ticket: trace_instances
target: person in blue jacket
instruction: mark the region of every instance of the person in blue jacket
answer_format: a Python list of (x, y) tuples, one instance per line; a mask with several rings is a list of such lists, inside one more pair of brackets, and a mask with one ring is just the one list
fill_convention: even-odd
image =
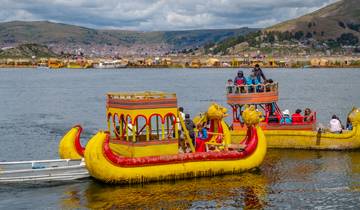
[(280, 119), (280, 124), (291, 124), (292, 122), (292, 120), (290, 116), (290, 111), (286, 109), (286, 110), (283, 111), (283, 116), (281, 120)]
[[(246, 82), (247, 85), (257, 85), (261, 84), (259, 80), (257, 78), (253, 72), (247, 79)], [(249, 87), (249, 92), (254, 92), (254, 87)], [(259, 92), (260, 87), (258, 85), (256, 88), (257, 93), (258, 92)]]

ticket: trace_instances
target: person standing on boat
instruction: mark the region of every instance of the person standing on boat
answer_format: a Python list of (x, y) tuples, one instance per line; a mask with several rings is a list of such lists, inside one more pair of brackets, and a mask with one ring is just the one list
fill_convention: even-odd
[[(183, 131), (180, 123), (180, 119), (179, 118), (175, 119), (177, 120), (178, 132), (180, 138), (184, 138), (182, 136)], [(179, 107), (178, 109), (179, 113), (179, 116), (183, 119), (181, 120), (185, 120), (185, 116), (184, 109), (183, 107)]]
[(196, 140), (196, 144), (195, 151), (198, 152), (205, 152), (206, 150), (205, 140), (207, 140), (208, 136), (207, 130), (204, 124), (197, 124), (198, 134)]
[(189, 133), (189, 137), (191, 138), (193, 145), (195, 145), (195, 131), (194, 133), (195, 126), (193, 122), (190, 118), (190, 114), (186, 114), (185, 117), (185, 123), (186, 129), (187, 129)]
[(255, 74), (256, 73), (251, 73), (247, 80), (246, 84), (250, 86), (249, 88), (249, 92), (254, 92), (255, 87), (254, 89), (255, 86), (256, 88), (256, 92), (259, 92), (260, 90), (260, 86), (257, 85), (261, 84), (259, 80), (257, 78)]
[(333, 115), (331, 120), (330, 121), (330, 132), (334, 133), (338, 133), (338, 134), (342, 133), (342, 126), (340, 121), (336, 115)]
[(246, 78), (244, 76), (243, 71), (239, 70), (236, 77), (235, 77), (234, 81), (234, 85), (237, 86), (242, 86), (239, 88), (240, 87), (236, 87), (235, 92), (237, 93), (241, 92), (241, 93), (245, 92), (245, 89), (244, 84), (245, 86), (247, 81)]
[(245, 85), (246, 83), (246, 78), (244, 76), (243, 71), (239, 70), (236, 77), (235, 77), (234, 81), (234, 85), (240, 86), (241, 85)]
[(260, 64), (256, 64), (253, 70), (252, 69), (252, 74), (253, 72), (259, 82), (261, 83), (263, 81), (261, 80), (262, 78), (264, 82), (265, 81), (267, 80), (262, 70), (259, 65)]

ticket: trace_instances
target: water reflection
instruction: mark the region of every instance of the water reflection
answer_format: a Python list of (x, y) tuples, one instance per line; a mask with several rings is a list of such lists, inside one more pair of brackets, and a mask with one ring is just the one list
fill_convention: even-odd
[(88, 183), (84, 190), (70, 188), (66, 190), (65, 197), (61, 203), (61, 208), (78, 208), (83, 207), (95, 209), (102, 208), (112, 208), (127, 209), (131, 208), (170, 209), (207, 208), (232, 207), (235, 208), (262, 208), (266, 206), (267, 180), (265, 176), (257, 172), (251, 172), (238, 175), (231, 175), (216, 177), (195, 179), (172, 182), (153, 183), (144, 185), (126, 186), (121, 186), (107, 185), (93, 180)]
[(107, 185), (91, 179), (81, 184), (65, 188), (60, 204), (60, 208), (80, 208), (131, 209), (135, 208), (160, 209), (218, 208), (255, 209), (267, 208), (286, 209), (299, 208), (303, 209), (312, 208), (325, 208), (354, 207), (358, 206), (360, 195), (360, 151), (350, 152), (316, 151), (298, 150), (269, 150), (265, 161), (259, 169), (254, 171), (236, 175), (230, 175), (207, 178), (194, 179), (171, 182), (152, 183), (143, 185), (121, 186)]
[(91, 179), (80, 185), (66, 187), (60, 203), (60, 208), (81, 208), (130, 209), (134, 208), (161, 209), (217, 208), (238, 208), (247, 209), (276, 208), (325, 208), (354, 207), (358, 205), (360, 193), (360, 152), (307, 151), (303, 150), (269, 150), (265, 161), (259, 170), (236, 175), (232, 175), (167, 182), (145, 184), (143, 185), (121, 186), (107, 185)]

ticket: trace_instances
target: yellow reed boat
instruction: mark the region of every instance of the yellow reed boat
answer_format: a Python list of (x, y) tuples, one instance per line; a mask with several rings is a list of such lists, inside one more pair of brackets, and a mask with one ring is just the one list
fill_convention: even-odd
[[(339, 134), (332, 133), (321, 130), (316, 130), (316, 113), (313, 113), (313, 119), (309, 122), (299, 122), (288, 124), (280, 123), (279, 119), (274, 121), (270, 118), (282, 118), (282, 114), (277, 105), (278, 97), (278, 86), (277, 82), (272, 84), (251, 86), (244, 85), (244, 86), (229, 87), (227, 94), (227, 102), (232, 107), (233, 113), (233, 120), (231, 134), (233, 142), (239, 142), (245, 135), (245, 131), (244, 126), (239, 116), (245, 106), (243, 105), (253, 105), (263, 113), (264, 119), (260, 124), (264, 131), (269, 149), (270, 148), (281, 148), (304, 149), (343, 150), (360, 148), (360, 108), (355, 108), (349, 113), (349, 118), (353, 126), (353, 130), (344, 130), (343, 133)], [(256, 91), (257, 88), (262, 91)]]
[(48, 64), (47, 66), (52, 69), (58, 69), (64, 67), (64, 64), (61, 60), (57, 59), (50, 59), (48, 60)]
[[(230, 133), (223, 119), (226, 115), (226, 109), (216, 104), (210, 106), (206, 115), (209, 123), (208, 138), (203, 140), (206, 145), (206, 151), (198, 151), (198, 147), (194, 146), (181, 116), (178, 111), (176, 94), (159, 92), (143, 92), (139, 93), (107, 93), (106, 109), (108, 126), (107, 131), (100, 131), (90, 139), (85, 149), (84, 156), (88, 171), (94, 178), (109, 183), (139, 183), (151, 181), (179, 179), (204, 176), (211, 176), (221, 174), (237, 173), (258, 167), (262, 162), (266, 153), (266, 141), (262, 130), (258, 125), (260, 118), (259, 113), (252, 107), (244, 111), (244, 119), (248, 128), (246, 136), (240, 144), (231, 144)], [(81, 127), (75, 126), (65, 135), (60, 144), (59, 151), (61, 157), (79, 157), (83, 151), (79, 141)], [(186, 153), (179, 151), (179, 145), (181, 141), (179, 129), (181, 128), (185, 140), (192, 152)]]

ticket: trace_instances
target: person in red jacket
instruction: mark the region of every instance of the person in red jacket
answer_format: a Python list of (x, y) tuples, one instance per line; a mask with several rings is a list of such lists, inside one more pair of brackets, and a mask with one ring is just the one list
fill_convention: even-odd
[(301, 114), (301, 110), (299, 109), (297, 109), (293, 115), (292, 113), (292, 122), (295, 123), (303, 123), (304, 119), (304, 118)]

